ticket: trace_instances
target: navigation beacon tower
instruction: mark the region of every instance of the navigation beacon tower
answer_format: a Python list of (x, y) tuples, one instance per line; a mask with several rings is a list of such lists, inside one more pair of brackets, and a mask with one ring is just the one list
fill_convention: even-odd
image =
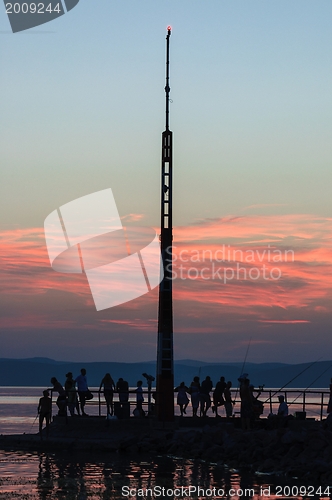
[(174, 381), (173, 358), (173, 317), (172, 294), (172, 178), (172, 133), (169, 129), (169, 106), (170, 100), (169, 95), (170, 91), (169, 80), (169, 46), (172, 27), (168, 26), (166, 40), (166, 84), (165, 88), (166, 98), (166, 127), (162, 135), (161, 187), (161, 232), (160, 236), (161, 244), (161, 251), (164, 275), (159, 287), (158, 333), (156, 397), (158, 420), (167, 421), (172, 421), (174, 418)]

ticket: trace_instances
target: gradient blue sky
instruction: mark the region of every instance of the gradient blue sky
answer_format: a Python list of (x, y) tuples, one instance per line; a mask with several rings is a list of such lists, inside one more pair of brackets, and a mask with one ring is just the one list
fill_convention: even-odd
[[(83, 195), (111, 187), (121, 216), (136, 214), (145, 225), (159, 226), (160, 136), (164, 126), (164, 75), (166, 25), (172, 24), (171, 51), (171, 127), (174, 133), (175, 212), (174, 223), (183, 246), (188, 227), (197, 227), (197, 239), (210, 219), (243, 217), (242, 232), (246, 229), (246, 217), (251, 217), (250, 227), (265, 217), (272, 217), (264, 226), (270, 228), (269, 237), (251, 231), (242, 242), (282, 240), (281, 244), (299, 245), (296, 230), (307, 219), (305, 248), (325, 249), (320, 266), (329, 262), (332, 171), (331, 167), (332, 5), (330, 1), (180, 0), (164, 2), (121, 0), (82, 0), (71, 12), (52, 22), (26, 32), (12, 35), (4, 7), (0, 11), (1, 69), (1, 146), (0, 225), (5, 243), (11, 240), (14, 231), (31, 230), (42, 253), (43, 239), (31, 229), (42, 228), (45, 217), (57, 207)], [(26, 298), (18, 301), (3, 286), (1, 307), (6, 320), (2, 331), (3, 351), (6, 356), (47, 355), (69, 359), (74, 356), (34, 333), (32, 326), (15, 326), (10, 319), (24, 312), (34, 317), (38, 308)], [(250, 335), (254, 335), (258, 323), (249, 330), (236, 323), (236, 308), (225, 320), (217, 300), (210, 312), (201, 304), (202, 332), (206, 326), (206, 351), (198, 350), (197, 355), (206, 359), (216, 358), (214, 346), (232, 345), (227, 360), (240, 359)], [(326, 317), (306, 320), (305, 340), (301, 343), (300, 323), (287, 333), (300, 360), (312, 357), (311, 337), (319, 332), (317, 351), (330, 344), (328, 331), (332, 314), (329, 304), (331, 289), (320, 298)], [(124, 307), (121, 313), (108, 311), (114, 323), (109, 342), (119, 341), (106, 351), (102, 341), (94, 356), (113, 360), (113, 353), (125, 361), (135, 358), (139, 345), (134, 327), (123, 330), (118, 325), (133, 313)], [(186, 346), (197, 344), (190, 335), (195, 327), (185, 312), (191, 307), (186, 303), (174, 324), (185, 332), (178, 342), (178, 357), (195, 357), (195, 349), (187, 350)], [(282, 337), (278, 346), (267, 344), (264, 332), (255, 360), (284, 360)], [(87, 359), (94, 329), (93, 323), (76, 357)], [(156, 348), (152, 330), (150, 335), (139, 359), (151, 359)], [(289, 312), (294, 305), (284, 304), (291, 320), (301, 320), (300, 310), (308, 306), (308, 296), (305, 292), (293, 318)], [(141, 321), (155, 321), (156, 290)], [(222, 237), (222, 229), (216, 224), (213, 242), (220, 245), (235, 239), (230, 233)], [(21, 255), (21, 239), (16, 245), (4, 245), (2, 255), (5, 269), (9, 251)], [(55, 325), (51, 335), (70, 335), (71, 329)], [(286, 225), (274, 235), (272, 225), (280, 218)], [(80, 338), (78, 316), (74, 320), (75, 339)], [(273, 328), (269, 332), (272, 339), (286, 332)], [(223, 335), (217, 330), (220, 323), (230, 325)], [(293, 235), (287, 225), (294, 215), (299, 225), (292, 220)], [(250, 307), (241, 321), (249, 321)], [(15, 276), (25, 272), (18, 265)], [(52, 314), (52, 306), (48, 304), (47, 314)], [(209, 326), (208, 318), (213, 317), (215, 322)], [(75, 314), (83, 315), (80, 305)], [(128, 353), (128, 338), (133, 348)], [(325, 267), (321, 279), (329, 273)]]

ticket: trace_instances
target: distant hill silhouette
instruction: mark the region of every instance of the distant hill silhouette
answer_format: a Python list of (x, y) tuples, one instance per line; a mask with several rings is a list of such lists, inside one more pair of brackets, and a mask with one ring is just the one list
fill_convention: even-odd
[[(27, 386), (50, 387), (50, 378), (54, 376), (63, 384), (65, 380), (65, 374), (69, 371), (73, 372), (75, 378), (79, 374), (82, 367), (86, 367), (88, 382), (91, 387), (98, 386), (105, 373), (110, 372), (115, 381), (120, 377), (126, 379), (132, 387), (140, 379), (145, 380), (142, 376), (143, 371), (155, 376), (156, 364), (152, 361), (136, 363), (98, 362), (77, 362), (57, 361), (47, 358), (38, 358), (16, 359), (0, 358), (0, 386)], [(183, 380), (188, 386), (195, 375), (203, 379), (209, 374), (214, 384), (219, 380), (220, 376), (225, 376), (226, 380), (231, 380), (235, 388), (243, 363), (209, 363), (196, 360), (180, 360), (175, 362), (175, 381), (176, 386)], [(244, 371), (249, 374), (250, 381), (256, 386), (263, 384), (267, 387), (280, 388), (286, 384), (312, 363), (293, 364), (273, 363), (246, 363)], [(313, 388), (328, 388), (332, 374), (332, 361), (321, 361), (316, 363), (299, 376), (291, 383), (286, 386), (290, 388), (305, 388), (309, 386)]]

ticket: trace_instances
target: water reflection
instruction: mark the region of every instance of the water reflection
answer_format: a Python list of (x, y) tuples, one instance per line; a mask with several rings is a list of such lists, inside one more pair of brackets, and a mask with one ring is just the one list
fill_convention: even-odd
[[(115, 454), (104, 454), (96, 455), (85, 452), (79, 453), (46, 453), (0, 452), (0, 498), (10, 500), (16, 498), (43, 500), (93, 500), (137, 499), (143, 497), (142, 492), (149, 491), (143, 498), (152, 498), (156, 487), (167, 492), (166, 498), (185, 498), (187, 495), (174, 495), (171, 491), (192, 488), (190, 497), (197, 499), (215, 498), (218, 496), (203, 492), (213, 491), (213, 488), (225, 492), (220, 496), (231, 500), (252, 499), (256, 500), (261, 499), (260, 488), (269, 486), (265, 479), (259, 478), (248, 473), (244, 473), (199, 461), (194, 461), (168, 457), (156, 457), (152, 459)], [(271, 494), (270, 498), (274, 497), (275, 486), (271, 485)], [(290, 479), (286, 484), (297, 484)], [(318, 499), (319, 495), (311, 497)], [(279, 479), (279, 485), (283, 482)]]

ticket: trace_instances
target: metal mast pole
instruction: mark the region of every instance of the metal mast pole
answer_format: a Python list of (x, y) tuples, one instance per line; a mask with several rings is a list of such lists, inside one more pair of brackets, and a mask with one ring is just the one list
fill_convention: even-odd
[(156, 397), (158, 420), (163, 421), (172, 421), (174, 418), (174, 381), (173, 358), (173, 319), (172, 296), (172, 180), (172, 133), (169, 129), (169, 104), (170, 100), (169, 95), (170, 91), (169, 80), (169, 45), (172, 27), (168, 26), (166, 40), (166, 84), (165, 88), (166, 98), (166, 128), (162, 135), (162, 160), (161, 165), (162, 169), (161, 182), (161, 251), (163, 264), (164, 276), (159, 288), (158, 336), (157, 367), (157, 376)]

